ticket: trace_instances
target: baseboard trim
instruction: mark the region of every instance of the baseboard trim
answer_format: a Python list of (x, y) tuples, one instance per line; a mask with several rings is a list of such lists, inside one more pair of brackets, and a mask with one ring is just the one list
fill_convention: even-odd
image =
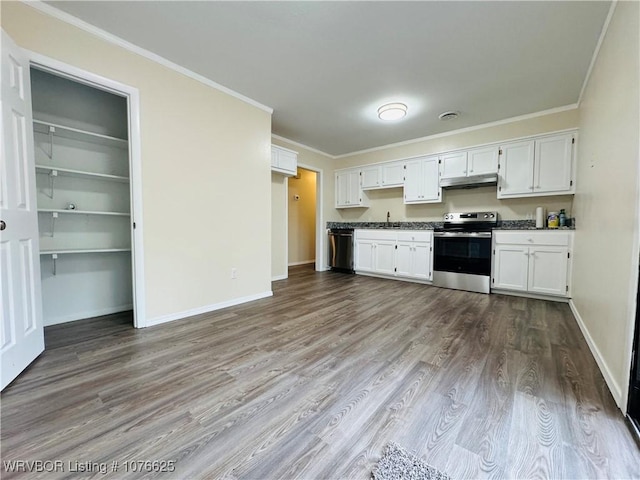
[(607, 364), (590, 334), (577, 308), (571, 299), (569, 303), (570, 308), (587, 343), (593, 356), (594, 357), (610, 391), (612, 394), (617, 405), (624, 414), (626, 411), (626, 405), (623, 405), (623, 398), (624, 398), (622, 390), (614, 378), (609, 369)]
[(269, 291), (263, 292), (218, 303), (204, 306), (184, 311), (157, 317), (148, 320), (146, 324), (147, 327), (159, 325), (165, 323), (190, 317), (230, 307), (273, 296), (273, 293), (270, 289)]
[(288, 274), (283, 274), (281, 275), (273, 276), (271, 280), (274, 281), (276, 281), (288, 279)]
[(315, 259), (310, 259), (312, 260), (307, 260), (303, 261), (295, 262), (288, 263), (288, 267), (295, 266), (310, 264), (315, 263)]
[(520, 297), (551, 301), (563, 303), (569, 303), (570, 299), (566, 297), (562, 297), (550, 295), (545, 295), (527, 292), (516, 291), (491, 288), (491, 294), (500, 294)]
[(45, 319), (44, 324), (45, 327), (80, 320), (118, 313), (126, 311), (133, 310), (133, 304), (126, 304), (123, 305), (94, 310), (85, 311), (55, 318), (50, 321)]

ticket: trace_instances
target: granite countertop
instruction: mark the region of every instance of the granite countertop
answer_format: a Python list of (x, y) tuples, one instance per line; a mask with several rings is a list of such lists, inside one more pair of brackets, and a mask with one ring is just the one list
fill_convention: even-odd
[[(349, 222), (327, 222), (327, 228), (362, 229), (406, 230), (432, 230), (435, 228), (442, 228), (444, 222)], [(534, 220), (502, 220), (498, 222), (498, 226), (493, 230), (540, 230), (559, 231), (557, 230), (568, 231), (575, 230), (575, 223), (574, 219), (570, 219), (570, 226), (555, 228), (548, 228), (536, 229)]]

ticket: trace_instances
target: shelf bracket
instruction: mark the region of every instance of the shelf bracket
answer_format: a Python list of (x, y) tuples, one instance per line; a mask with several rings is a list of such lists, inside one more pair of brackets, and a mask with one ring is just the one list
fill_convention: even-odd
[(55, 222), (58, 217), (58, 212), (52, 212), (51, 221), (51, 237), (53, 238), (55, 234)]
[(49, 138), (50, 148), (49, 153), (44, 152), (48, 155), (48, 156), (51, 160), (53, 157), (53, 138), (55, 131), (55, 127), (53, 126), (49, 126)]
[(55, 179), (58, 175), (58, 171), (54, 169), (52, 169), (49, 174), (49, 189), (50, 191), (49, 198), (53, 199), (54, 197), (54, 183)]
[(54, 276), (58, 275), (57, 274), (57, 262), (58, 254), (54, 254), (56, 253), (52, 254), (53, 267), (52, 271)]

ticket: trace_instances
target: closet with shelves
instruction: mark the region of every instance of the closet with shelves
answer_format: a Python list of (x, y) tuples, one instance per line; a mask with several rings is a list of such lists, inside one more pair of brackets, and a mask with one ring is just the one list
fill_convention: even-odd
[(44, 324), (50, 325), (133, 309), (130, 162), (128, 140), (128, 104), (124, 97), (37, 69), (31, 68), (34, 142)]

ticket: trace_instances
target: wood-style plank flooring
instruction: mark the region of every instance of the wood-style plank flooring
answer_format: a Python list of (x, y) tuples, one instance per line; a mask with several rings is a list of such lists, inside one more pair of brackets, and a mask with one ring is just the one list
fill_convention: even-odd
[[(1, 460), (59, 460), (66, 472), (10, 474), (2, 464), (2, 478), (75, 477), (106, 478), (102, 473), (70, 474), (69, 467), (86, 461), (120, 465), (108, 478), (367, 479), (388, 441), (396, 442), (454, 478), (640, 478), (640, 454), (566, 304), (499, 295), (485, 295), (353, 275), (317, 273), (308, 266), (291, 269), (289, 279), (273, 283), (274, 297), (144, 330), (133, 330), (130, 315), (118, 315), (46, 328), (46, 352), (1, 395)], [(125, 461), (175, 461), (175, 471), (167, 473), (126, 472)]]

